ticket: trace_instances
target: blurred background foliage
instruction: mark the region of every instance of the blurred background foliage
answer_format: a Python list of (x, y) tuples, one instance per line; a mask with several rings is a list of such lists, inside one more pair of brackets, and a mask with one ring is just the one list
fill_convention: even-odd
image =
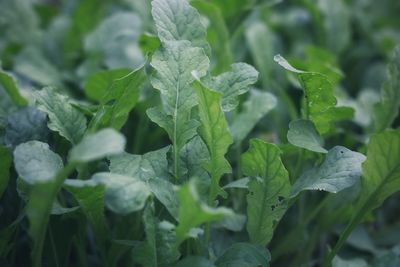
[[(354, 110), (351, 120), (339, 123), (335, 131), (326, 136), (327, 147), (339, 144), (354, 149), (364, 150), (363, 143), (371, 131), (373, 106), (379, 99), (380, 88), (386, 76), (386, 66), (395, 45), (400, 43), (400, 1), (396, 0), (227, 0), (192, 0), (191, 5), (197, 8), (202, 15), (203, 23), (208, 26), (207, 37), (212, 49), (212, 73), (218, 74), (229, 69), (233, 62), (243, 61), (255, 66), (260, 73), (257, 89), (274, 93), (278, 98), (278, 107), (260, 121), (248, 137), (260, 137), (272, 142), (279, 143), (284, 152), (284, 161), (288, 169), (295, 169), (297, 150), (287, 144), (286, 135), (290, 121), (300, 117), (299, 110), (302, 94), (298, 82), (293, 75), (284, 71), (272, 58), (278, 53), (286, 57), (296, 68), (325, 74), (334, 86), (339, 105), (350, 107)], [(150, 0), (70, 0), (66, 1), (48, 0), (0, 0), (0, 52), (1, 68), (15, 77), (23, 95), (29, 100), (32, 92), (48, 85), (54, 85), (73, 98), (77, 108), (89, 115), (97, 102), (84, 88), (89, 79), (99, 71), (116, 70), (114, 78), (146, 63), (159, 45), (151, 15)], [(343, 203), (350, 203), (355, 192), (347, 192), (330, 198), (331, 202), (315, 223), (307, 226), (297, 224), (295, 211), (288, 212), (278, 227), (271, 246), (273, 261), (280, 267), (293, 261), (300, 264), (315, 253), (315, 244), (325, 250), (326, 240), (318, 234), (330, 230), (339, 231), (338, 222), (346, 221), (351, 213)], [(399, 195), (386, 202), (383, 208), (379, 210), (373, 223), (359, 228), (351, 235), (346, 252), (352, 257), (359, 255), (368, 257), (373, 261), (393, 254), (398, 260), (392, 266), (400, 266), (400, 238)], [(168, 143), (168, 138), (162, 130), (151, 123), (145, 114), (146, 109), (161, 100), (149, 84), (140, 97), (140, 101), (122, 130), (128, 138), (128, 152), (143, 153), (159, 148)], [(0, 86), (0, 141), (14, 146), (25, 140), (5, 140), (4, 133), (10, 115), (23, 120), (24, 115)], [(16, 207), (1, 206), (0, 229), (17, 219)], [(351, 260), (335, 259), (343, 266), (366, 266), (364, 260)], [(235, 156), (247, 148), (247, 141), (234, 147), (230, 153), (231, 162), (235, 162)], [(306, 202), (308, 207), (315, 208), (321, 196), (316, 193), (310, 195)], [(61, 139), (51, 141), (62, 143), (56, 149), (67, 151), (69, 145)], [(13, 198), (17, 207), (20, 200), (13, 194), (4, 194), (3, 198)], [(63, 230), (67, 222), (59, 220), (53, 224)], [(46, 124), (45, 119), (38, 116), (34, 118), (37, 124)], [(49, 138), (48, 133), (38, 132), (38, 136), (45, 141)], [(314, 238), (313, 247), (303, 246)], [(243, 107), (247, 96), (242, 96), (241, 102)], [(286, 258), (287, 254), (294, 254), (293, 260)], [(23, 265), (23, 258), (13, 260)], [(286, 231), (303, 227), (301, 231)], [(398, 118), (394, 126), (400, 125)], [(21, 255), (29, 253), (22, 250)], [(148, 73), (153, 71), (147, 66)]]

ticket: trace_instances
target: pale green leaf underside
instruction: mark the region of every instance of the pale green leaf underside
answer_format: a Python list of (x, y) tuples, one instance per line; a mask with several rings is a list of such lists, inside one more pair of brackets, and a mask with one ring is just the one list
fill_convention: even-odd
[(76, 162), (86, 162), (96, 160), (105, 157), (121, 153), (124, 151), (126, 141), (123, 135), (113, 129), (108, 128), (99, 131), (96, 133), (85, 136), (80, 143), (71, 149), (69, 155), (69, 160)]
[(278, 147), (258, 139), (251, 139), (249, 150), (241, 156), (243, 174), (252, 177), (248, 185), (249, 194), (247, 196), (247, 214), (248, 218), (247, 225), (247, 231), (249, 234), (251, 242), (257, 244), (266, 245), (272, 238), (274, 226), (281, 218), (287, 209), (287, 205), (284, 200), (289, 196), (290, 190), (290, 184), (288, 174), (280, 158), (280, 151)]
[(316, 130), (314, 124), (310, 120), (300, 120), (292, 121), (289, 125), (289, 130), (287, 134), (288, 141), (292, 144), (299, 147), (312, 151), (321, 153), (325, 153), (329, 152), (323, 147), (323, 140)]
[(102, 184), (106, 186), (105, 198), (105, 202), (107, 207), (112, 211), (119, 214), (128, 214), (135, 211), (141, 210), (145, 205), (147, 199), (151, 194), (151, 193), (146, 183), (137, 178), (125, 176), (117, 174), (109, 173), (97, 173), (90, 178), (94, 183), (98, 184)]
[(256, 83), (258, 79), (258, 71), (253, 67), (245, 63), (235, 63), (231, 65), (231, 70), (221, 74), (215, 77), (209, 78), (205, 78), (203, 82), (210, 88), (217, 91), (221, 92), (223, 94), (222, 99), (222, 107), (223, 111), (228, 111), (232, 110), (237, 107), (238, 103), (238, 96), (243, 94), (247, 92), (250, 88), (250, 86)]
[(38, 108), (43, 111), (47, 114), (49, 118), (48, 127), (52, 130), (57, 132), (64, 137), (73, 144), (77, 144), (81, 139), (86, 129), (86, 125), (87, 121), (84, 115), (72, 106), (67, 96), (57, 93), (55, 89), (51, 87), (47, 87), (39, 91), (35, 92), (36, 103)]
[(184, 0), (154, 0), (152, 3), (152, 14), (157, 30), (161, 42), (176, 41), (187, 40), (191, 42), (193, 46), (205, 48), (206, 53), (209, 53), (209, 46), (206, 40), (206, 28), (201, 22), (200, 15), (196, 9), (189, 5), (188, 1)]
[(169, 177), (168, 168), (167, 154), (170, 149), (169, 146), (158, 150), (149, 152), (143, 155), (135, 155), (124, 153), (111, 157), (110, 158), (110, 172), (137, 178), (146, 183), (150, 190), (154, 195), (167, 209), (176, 220), (178, 217), (178, 202), (176, 194), (172, 184), (168, 180)]
[(14, 151), (14, 164), (17, 171), (22, 180), (30, 184), (41, 183), (45, 182), (52, 181), (55, 176), (63, 167), (63, 163), (61, 158), (57, 154), (50, 150), (48, 144), (37, 141), (28, 141), (28, 142), (18, 145)]
[(300, 192), (304, 190), (320, 190), (335, 193), (339, 192), (344, 189), (350, 187), (356, 183), (361, 175), (361, 164), (365, 161), (366, 157), (362, 153), (355, 152), (341, 146), (337, 146), (329, 150), (323, 163), (318, 167), (316, 167), (303, 173), (293, 186), (291, 194), (291, 197), (295, 197)]
[(161, 92), (164, 109), (167, 114), (173, 116), (174, 120), (181, 113), (187, 111), (197, 103), (196, 100), (194, 90), (191, 86), (191, 84), (194, 80), (192, 72), (196, 73), (197, 77), (201, 78), (205, 75), (209, 67), (209, 60), (202, 49), (197, 47), (192, 47), (190, 42), (186, 41), (168, 41), (152, 56), (151, 66), (157, 71), (151, 79), (152, 86)]

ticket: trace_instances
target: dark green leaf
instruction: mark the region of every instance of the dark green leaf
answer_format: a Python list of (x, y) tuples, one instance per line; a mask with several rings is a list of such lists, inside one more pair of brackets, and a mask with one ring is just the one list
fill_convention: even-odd
[(277, 146), (265, 142), (261, 140), (253, 139), (250, 142), (250, 147), (248, 151), (242, 155), (241, 159), (242, 163), (242, 172), (252, 178), (248, 185), (249, 194), (247, 196), (247, 214), (248, 218), (247, 225), (247, 229), (252, 243), (266, 245), (272, 238), (274, 226), (278, 223), (281, 218), (286, 211), (287, 205), (285, 199), (289, 197), (290, 189), (290, 184), (288, 174), (280, 158), (281, 152)]

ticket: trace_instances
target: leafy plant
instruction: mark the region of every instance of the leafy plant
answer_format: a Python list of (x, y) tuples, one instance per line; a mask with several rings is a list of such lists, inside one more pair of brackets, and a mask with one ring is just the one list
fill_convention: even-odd
[(170, 266), (177, 267), (358, 266), (371, 267), (400, 265), (397, 200), (400, 189), (400, 134), (398, 117), (400, 105), (400, 61), (398, 3), (392, 0), (314, 1), (163, 0), (107, 1), (90, 0), (62, 2), (0, 0), (0, 58), (2, 65), (0, 74), (0, 266)]

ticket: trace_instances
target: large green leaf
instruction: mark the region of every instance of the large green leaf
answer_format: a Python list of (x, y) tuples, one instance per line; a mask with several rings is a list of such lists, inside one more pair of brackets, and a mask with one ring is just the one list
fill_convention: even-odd
[(0, 198), (1, 198), (6, 188), (7, 188), (10, 176), (10, 169), (12, 161), (11, 154), (10, 156), (10, 152), (7, 147), (1, 146), (0, 147)]
[(170, 146), (154, 151), (149, 152), (142, 155), (138, 155), (130, 154), (125, 152), (111, 157), (109, 158), (110, 162), (110, 171), (114, 173), (135, 177), (139, 178), (144, 181), (154, 178), (168, 179), (169, 175), (168, 171), (168, 167), (167, 154), (170, 149)]
[(192, 47), (190, 42), (186, 41), (170, 41), (162, 45), (164, 46), (154, 54), (150, 65), (155, 68), (157, 72), (153, 76), (151, 80), (153, 87), (159, 90), (162, 96), (165, 112), (169, 115), (176, 117), (178, 112), (183, 113), (196, 105), (195, 93), (190, 84), (196, 79), (193, 77), (192, 72), (196, 72), (196, 77), (200, 78), (206, 74), (209, 66), (209, 60), (201, 48)]
[(96, 184), (102, 184), (106, 187), (105, 198), (105, 202), (107, 207), (112, 211), (119, 214), (128, 214), (142, 209), (145, 205), (147, 199), (151, 194), (151, 193), (146, 183), (137, 178), (125, 176), (117, 174), (102, 172), (104, 173), (97, 173), (93, 175), (90, 181)]
[(48, 127), (52, 130), (57, 132), (68, 140), (73, 144), (77, 144), (81, 139), (86, 129), (86, 120), (85, 116), (72, 106), (67, 96), (57, 93), (55, 89), (51, 87), (47, 87), (35, 93), (36, 102), (39, 109), (43, 111), (47, 114), (49, 118)]
[(259, 245), (256, 245), (248, 243), (235, 243), (223, 252), (224, 253), (217, 259), (215, 263), (217, 267), (257, 267), (261, 266), (264, 267), (269, 267), (269, 261), (271, 260), (271, 256), (268, 251), (263, 247)]
[(221, 208), (212, 208), (200, 202), (198, 194), (196, 190), (194, 180), (190, 180), (189, 182), (179, 188), (178, 193), (178, 197), (180, 202), (179, 213), (179, 223), (176, 229), (177, 242), (180, 243), (189, 237), (189, 233), (191, 229), (202, 224), (209, 222), (218, 221), (232, 215), (232, 211), (228, 209), (220, 207)]
[(389, 63), (387, 73), (387, 77), (383, 86), (381, 90), (381, 100), (374, 107), (373, 119), (375, 131), (379, 132), (391, 126), (393, 122), (399, 113), (400, 103), (400, 46), (394, 50), (391, 62)]
[(61, 157), (55, 153), (51, 151), (48, 144), (37, 141), (28, 141), (28, 142), (18, 145), (14, 151), (14, 164), (17, 171), (22, 180), (29, 184), (41, 183), (53, 180), (55, 176), (63, 167), (63, 163)]
[(191, 42), (194, 47), (204, 47), (207, 53), (209, 49), (208, 43), (206, 41), (206, 29), (200, 20), (200, 16), (197, 10), (189, 5), (188, 1), (184, 0), (154, 0), (152, 3), (152, 13), (159, 37), (162, 42), (187, 40)]
[(8, 95), (11, 99), (15, 105), (21, 106), (25, 106), (29, 103), (28, 102), (20, 93), (17, 86), (16, 87), (16, 82), (13, 77), (0, 69), (0, 87), (4, 88), (4, 89), (8, 94)]
[(276, 146), (257, 139), (250, 140), (250, 147), (248, 151), (242, 155), (241, 159), (242, 163), (242, 170), (245, 175), (252, 177), (248, 185), (249, 194), (247, 196), (247, 217), (248, 215), (247, 228), (251, 242), (257, 244), (266, 245), (272, 238), (274, 226), (277, 224), (287, 209), (287, 204), (285, 199), (289, 197), (290, 189), (290, 184), (288, 174), (280, 158), (281, 150)]
[(289, 125), (289, 130), (287, 134), (287, 138), (290, 143), (296, 146), (307, 149), (311, 151), (322, 153), (326, 153), (328, 152), (323, 146), (323, 140), (316, 130), (314, 125), (312, 121), (306, 120), (301, 119), (301, 120), (292, 121)]
[(233, 138), (235, 142), (241, 142), (251, 131), (260, 119), (264, 117), (267, 113), (275, 107), (277, 103), (275, 96), (267, 92), (263, 92), (256, 90), (251, 90), (250, 92), (251, 94), (249, 98), (243, 105), (244, 106), (243, 110), (235, 119), (230, 127)]
[(123, 135), (111, 128), (107, 128), (99, 131), (99, 132), (85, 136), (80, 143), (71, 149), (69, 155), (69, 160), (75, 162), (86, 162), (96, 160), (101, 158), (118, 154), (122, 153), (124, 150), (126, 141)]
[(169, 175), (168, 170), (167, 153), (171, 147), (166, 147), (159, 150), (149, 152), (143, 155), (134, 155), (125, 153), (110, 157), (110, 170), (112, 173), (116, 173), (127, 176), (138, 178), (147, 184), (150, 190), (159, 201), (164, 205), (174, 218), (178, 218), (178, 202), (176, 194), (172, 184), (168, 180)]
[(318, 167), (316, 167), (303, 173), (293, 186), (291, 194), (291, 197), (295, 197), (301, 190), (321, 190), (334, 193), (340, 192), (342, 190), (352, 186), (358, 181), (361, 174), (361, 165), (366, 159), (364, 155), (360, 153), (352, 151), (342, 146), (336, 146), (328, 151), (324, 162)]
[(228, 125), (225, 118), (225, 115), (221, 108), (221, 102), (222, 94), (211, 90), (206, 87), (199, 81), (195, 81), (194, 85), (197, 95), (199, 112), (199, 116), (202, 124), (198, 132), (206, 144), (211, 158), (205, 163), (205, 167), (209, 172), (211, 176), (211, 183), (209, 195), (209, 200), (208, 204), (211, 205), (213, 201), (222, 190), (219, 185), (219, 181), (222, 175), (225, 173), (231, 172), (231, 168), (229, 162), (225, 159), (225, 155), (233, 141), (228, 129)]
[(305, 103), (304, 109), (305, 117), (313, 122), (318, 132), (322, 134), (325, 134), (332, 130), (333, 124), (335, 122), (351, 118), (353, 115), (353, 109), (346, 107), (340, 107), (336, 106), (337, 100), (333, 92), (333, 87), (332, 85), (325, 75), (314, 72), (307, 72), (296, 69), (292, 66), (280, 55), (276, 55), (274, 58), (275, 61), (287, 70), (296, 73), (304, 91)]
[(144, 67), (140, 67), (139, 69), (135, 70), (120, 78), (114, 80), (106, 90), (100, 100), (101, 106), (99, 110), (91, 123), (91, 127), (95, 128), (104, 127), (112, 127), (119, 130), (125, 123), (129, 116), (129, 112), (133, 109), (137, 102), (139, 97), (140, 91), (145, 83), (146, 77)]
[(170, 41), (163, 44), (163, 48), (157, 51), (153, 57), (151, 64), (157, 71), (151, 80), (153, 87), (160, 90), (164, 108), (154, 108), (146, 111), (151, 120), (158, 124), (166, 130), (173, 144), (173, 152), (174, 174), (178, 180), (180, 176), (179, 170), (180, 166), (179, 152), (186, 142), (195, 135), (198, 122), (190, 118), (190, 110), (196, 103), (196, 99), (194, 89), (190, 86), (194, 79), (191, 72), (196, 72), (199, 78), (205, 75), (209, 65), (209, 60), (201, 48), (192, 47), (189, 41)]
[(223, 111), (228, 111), (232, 110), (237, 107), (238, 103), (238, 96), (243, 94), (247, 92), (250, 88), (250, 86), (257, 82), (258, 76), (258, 72), (252, 66), (245, 63), (235, 63), (231, 65), (231, 70), (223, 73), (218, 76), (204, 79), (204, 82), (206, 86), (222, 93), (223, 93), (222, 100), (222, 107)]
[(380, 206), (387, 197), (400, 190), (400, 130), (393, 131), (388, 131), (372, 136), (368, 145), (367, 154), (367, 158), (362, 167), (363, 178), (362, 179), (362, 192), (360, 201), (362, 202), (366, 201), (370, 209)]

